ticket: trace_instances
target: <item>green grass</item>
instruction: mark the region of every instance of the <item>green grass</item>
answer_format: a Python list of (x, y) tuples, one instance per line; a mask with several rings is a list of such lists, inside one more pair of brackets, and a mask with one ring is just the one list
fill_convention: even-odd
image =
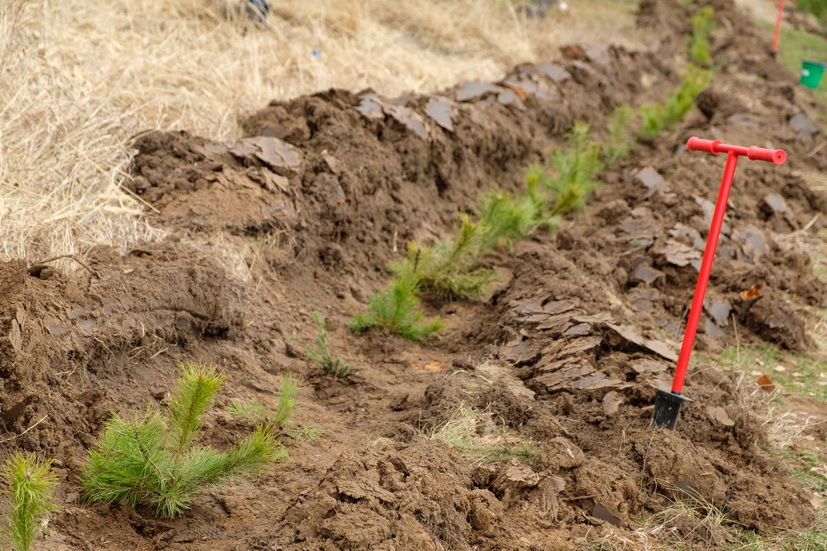
[(0, 478), (9, 501), (8, 510), (8, 517), (4, 519), (3, 534), (10, 544), (18, 551), (28, 551), (41, 532), (42, 523), (50, 512), (56, 508), (52, 501), (52, 494), (58, 479), (52, 474), (50, 461), (38, 461), (34, 454), (17, 453), (7, 459), (0, 470)]
[(287, 458), (286, 452), (267, 426), (258, 426), (247, 436), (224, 452), (198, 443), (204, 415), (214, 403), (216, 395), (225, 379), (213, 366), (191, 363), (183, 366), (176, 391), (166, 412), (150, 411), (127, 418), (115, 414), (106, 423), (102, 434), (89, 452), (88, 461), (81, 478), (85, 499), (91, 503), (112, 503), (125, 502), (134, 508), (140, 505), (150, 507), (158, 517), (167, 518), (178, 516), (190, 507), (196, 494), (204, 488), (233, 476), (250, 474), (259, 470), (268, 462)]
[[(819, 361), (805, 356), (788, 354), (784, 355), (778, 350), (772, 347), (727, 347), (720, 356), (720, 364), (724, 367), (748, 373), (755, 370), (766, 374), (776, 385), (780, 385), (782, 389), (788, 392), (827, 403), (827, 380), (820, 375), (827, 372), (827, 361)], [(784, 367), (784, 371), (778, 371), (774, 368), (780, 366)]]
[[(796, 75), (800, 75), (802, 67), (802, 60), (811, 60), (823, 62), (827, 61), (827, 40), (819, 36), (782, 25), (781, 37), (779, 43), (778, 58), (781, 63)], [(822, 79), (819, 89), (812, 90), (814, 95), (822, 104), (827, 105), (827, 76)], [(772, 24), (762, 23), (763, 27), (767, 30), (769, 41), (774, 28)], [(827, 125), (827, 118), (822, 114), (819, 123)]]

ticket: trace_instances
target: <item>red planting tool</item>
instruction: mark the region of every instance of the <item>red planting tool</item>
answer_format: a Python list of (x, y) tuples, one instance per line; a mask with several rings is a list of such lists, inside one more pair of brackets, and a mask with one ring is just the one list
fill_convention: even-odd
[(674, 429), (681, 405), (688, 399), (681, 394), (703, 306), (704, 298), (713, 262), (739, 156), (745, 156), (751, 160), (765, 161), (781, 165), (786, 159), (786, 151), (761, 148), (753, 146), (747, 147), (725, 144), (718, 140), (708, 140), (692, 137), (687, 141), (687, 148), (691, 151), (704, 151), (712, 154), (727, 153), (727, 158), (720, 189), (715, 207), (696, 286), (686, 326), (682, 345), (670, 393), (658, 388), (654, 411), (654, 425)]
[(773, 41), (771, 50), (773, 54), (777, 54), (779, 40), (784, 7), (785, 1), (796, 1), (794, 0), (770, 0), (777, 2), (777, 11), (776, 24), (775, 28)]

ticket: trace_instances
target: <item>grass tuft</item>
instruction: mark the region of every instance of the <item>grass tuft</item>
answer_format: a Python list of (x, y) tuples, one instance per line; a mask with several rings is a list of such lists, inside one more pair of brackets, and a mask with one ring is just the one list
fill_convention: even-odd
[(351, 370), (351, 366), (345, 363), (339, 358), (333, 356), (328, 340), (328, 333), (325, 320), (318, 312), (314, 312), (313, 316), (317, 327), (317, 333), (315, 341), (315, 348), (308, 347), (307, 353), (309, 358), (313, 362), (326, 374), (341, 378), (347, 377)]
[(523, 461), (530, 461), (540, 454), (533, 443), (520, 440), (504, 434), (485, 436), (479, 435), (477, 431), (478, 418), (474, 411), (465, 407), (461, 407), (445, 424), (431, 432), (430, 438), (443, 441), (451, 447), (459, 451), (478, 458), (486, 462), (506, 462), (516, 459)]
[(102, 434), (89, 452), (88, 461), (81, 478), (86, 500), (91, 503), (110, 503), (125, 502), (134, 508), (140, 505), (151, 507), (156, 515), (163, 518), (174, 517), (189, 509), (195, 496), (204, 486), (215, 484), (232, 476), (250, 474), (259, 470), (268, 462), (286, 459), (286, 452), (268, 427), (258, 425), (251, 434), (223, 452), (197, 443), (204, 415), (212, 404), (223, 380), (214, 367), (191, 363), (183, 366), (176, 393), (166, 413), (148, 412), (129, 420), (115, 414), (106, 423)]
[(58, 480), (51, 472), (51, 461), (38, 461), (34, 454), (16, 453), (7, 459), (3, 465), (0, 475), (10, 502), (10, 513), (5, 526), (5, 536), (17, 551), (28, 551), (41, 532), (41, 523), (55, 507), (52, 501), (52, 494)]

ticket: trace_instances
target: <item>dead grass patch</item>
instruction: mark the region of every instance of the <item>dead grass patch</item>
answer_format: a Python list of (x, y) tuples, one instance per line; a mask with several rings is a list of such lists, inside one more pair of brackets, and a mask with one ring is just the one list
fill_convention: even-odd
[(228, 141), (239, 135), (237, 119), (275, 99), (285, 99), (331, 87), (355, 89), (371, 87), (387, 95), (437, 90), (463, 79), (495, 79), (512, 64), (557, 56), (555, 45), (582, 40), (583, 36), (600, 36), (600, 40), (633, 45), (640, 42), (631, 30), (633, 3), (580, 1), (567, 12), (556, 12), (546, 20), (525, 20), (509, 2), (497, 0), (281, 0), (264, 27), (225, 18), (214, 0), (113, 0), (92, 5), (85, 0), (7, 0), (0, 3), (0, 230), (4, 235), (0, 260), (16, 257), (39, 259), (80, 252), (97, 243), (125, 247), (138, 241), (159, 239), (165, 235), (140, 217), (145, 206), (119, 186), (130, 157), (129, 137), (146, 129), (182, 129)]

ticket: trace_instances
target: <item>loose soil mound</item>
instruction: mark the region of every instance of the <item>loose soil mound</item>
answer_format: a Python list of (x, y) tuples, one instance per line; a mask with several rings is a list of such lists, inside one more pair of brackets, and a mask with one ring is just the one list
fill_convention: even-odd
[[(385, 335), (352, 336), (342, 325), (386, 279), (384, 267), (410, 239), (427, 240), (448, 231), (484, 189), (521, 189), (523, 169), (557, 146), (574, 120), (586, 120), (600, 132), (614, 106), (659, 100), (677, 81), (689, 13), (681, 2), (646, 1), (641, 6), (640, 25), (667, 25), (670, 30), (654, 55), (603, 46), (567, 47), (556, 62), (518, 67), (499, 83), (468, 82), (438, 95), (385, 99), (373, 93), (334, 90), (269, 106), (244, 122), (246, 137), (231, 145), (180, 133), (149, 133), (137, 138), (131, 189), (151, 206), (155, 223), (171, 230), (177, 238), (120, 254), (95, 249), (76, 276), (16, 261), (0, 268), (0, 385), (0, 410), (7, 446), (43, 452), (70, 481), (62, 488), (63, 510), (49, 527), (50, 549), (397, 549), (569, 549), (611, 529), (623, 531), (684, 495), (722, 510), (741, 527), (768, 531), (805, 526), (815, 518), (810, 497), (763, 451), (767, 434), (739, 397), (743, 382), (698, 365), (689, 373), (687, 405), (677, 432), (650, 429), (654, 387), (667, 385), (722, 167), (721, 158), (686, 152), (681, 144), (691, 135), (786, 148), (790, 159), (784, 167), (741, 161), (705, 310), (700, 351), (738, 342), (767, 342), (795, 350), (812, 349), (800, 305), (823, 305), (826, 290), (795, 243), (795, 232), (822, 227), (827, 200), (809, 189), (801, 171), (824, 168), (824, 156), (810, 155), (820, 138), (806, 114), (816, 107), (791, 77), (754, 46), (757, 32), (725, 1), (716, 2), (715, 59), (729, 62), (683, 124), (601, 176), (606, 183), (588, 207), (552, 237), (543, 235), (485, 259), (507, 276), (489, 301), (427, 305), (447, 318), (447, 334), (421, 346)], [(152, 520), (147, 511), (81, 506), (73, 479), (82, 468), (84, 453), (110, 411), (164, 403), (177, 363), (187, 358), (217, 363), (228, 373), (227, 395), (273, 402), (280, 374), (293, 371), (304, 381), (297, 422), (326, 428), (320, 445), (284, 435), (292, 457), (260, 478), (204, 494), (188, 516), (168, 523)], [(430, 435), (455, 418), (461, 407), (473, 413), (480, 437), (505, 431), (534, 445), (536, 459), (493, 464), (456, 452)], [(327, 314), (336, 350), (356, 368), (346, 381), (329, 381), (306, 363), (302, 350), (313, 338), (311, 311)], [(205, 429), (215, 445), (224, 445), (240, 428), (240, 421), (217, 411)], [(715, 534), (683, 533), (679, 526), (661, 539), (708, 548)], [(249, 252), (242, 281), (214, 244)]]

